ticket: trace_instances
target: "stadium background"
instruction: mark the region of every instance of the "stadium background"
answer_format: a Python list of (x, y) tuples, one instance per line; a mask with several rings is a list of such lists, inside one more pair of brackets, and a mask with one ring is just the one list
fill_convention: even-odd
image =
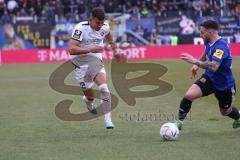
[[(90, 1), (80, 0), (54, 0), (50, 1), (42, 0), (0, 0), (0, 15), (1, 19), (0, 34), (0, 46), (1, 50), (11, 50), (25, 49), (26, 57), (30, 58), (28, 55), (35, 56), (36, 61), (59, 61), (68, 59), (66, 48), (67, 48), (68, 40), (75, 24), (81, 21), (88, 20), (92, 7), (100, 6), (104, 8), (107, 14), (107, 20), (112, 30), (115, 40), (121, 48), (121, 46), (173, 46), (187, 44), (203, 44), (202, 40), (199, 36), (198, 25), (204, 20), (211, 18), (217, 20), (220, 24), (220, 28), (219, 32), (221, 36), (227, 39), (229, 43), (240, 43), (240, 22), (239, 18), (240, 10), (240, 5), (238, 0), (218, 0), (220, 1), (210, 0), (191, 1), (183, 0), (162, 1), (152, 0), (132, 0), (128, 1), (120, 0), (94, 0)], [(160, 58), (157, 56), (169, 56), (178, 50), (169, 51), (169, 48), (159, 53), (148, 53), (149, 48), (145, 49), (146, 54), (151, 58)], [(135, 50), (126, 51), (130, 59), (144, 59), (141, 48), (136, 47)], [(19, 58), (8, 57), (12, 54), (19, 56), (17, 52), (11, 53), (7, 52), (5, 55), (3, 51), (1, 63), (20, 62)], [(47, 50), (43, 51), (42, 49), (64, 49), (56, 51)], [(153, 47), (154, 52), (158, 52), (158, 48)], [(28, 49), (40, 49), (40, 50), (29, 51)], [(110, 56), (106, 53), (106, 60)], [(27, 63), (32, 61), (26, 58)], [(183, 50), (188, 50), (188, 48), (183, 48)], [(237, 54), (234, 49), (233, 54)], [(197, 55), (201, 52), (192, 54)]]
[[(240, 158), (239, 147), (239, 131), (231, 128), (232, 121), (221, 116), (217, 107), (216, 100), (211, 96), (197, 101), (193, 105), (192, 111), (177, 142), (166, 143), (160, 140), (159, 129), (162, 124), (168, 121), (174, 121), (179, 103), (186, 90), (194, 81), (189, 75), (190, 65), (185, 63), (178, 59), (180, 53), (187, 52), (197, 57), (204, 51), (203, 40), (199, 37), (198, 26), (204, 19), (215, 18), (220, 24), (220, 35), (228, 40), (232, 51), (233, 59), (233, 71), (236, 77), (237, 86), (239, 86), (240, 68), (240, 49), (240, 0), (127, 0), (50, 0), (0, 0), (0, 58), (1, 62), (0, 75), (0, 160), (49, 159), (53, 160), (66, 159), (110, 159), (155, 159), (200, 159), (222, 160), (231, 159), (236, 160)], [(118, 71), (112, 74), (112, 64), (109, 60), (105, 62), (110, 90), (119, 100), (118, 106), (113, 110), (113, 118), (116, 128), (112, 131), (106, 131), (102, 122), (103, 116), (89, 121), (64, 121), (58, 118), (55, 112), (55, 105), (63, 99), (72, 99), (71, 113), (81, 113), (87, 110), (78, 95), (62, 94), (53, 90), (49, 84), (49, 78), (56, 69), (70, 58), (66, 49), (68, 40), (74, 25), (80, 21), (89, 19), (91, 8), (102, 5), (107, 13), (107, 18), (120, 51), (125, 53), (131, 61), (126, 65), (121, 66)], [(117, 80), (122, 69), (128, 71), (127, 78), (138, 78), (145, 74), (147, 69), (138, 71), (126, 67), (135, 63), (140, 64), (147, 68), (149, 64), (158, 64), (166, 67), (167, 71), (160, 79), (170, 83), (173, 87), (171, 91), (163, 95), (157, 95), (153, 97), (137, 98), (135, 106), (129, 106), (122, 98), (113, 82), (114, 76)], [(148, 91), (155, 88), (151, 85), (131, 87), (131, 91)], [(63, 81), (67, 84), (78, 85), (71, 74)], [(107, 60), (111, 59), (111, 51), (106, 50), (103, 57)], [(240, 106), (238, 87), (236, 98), (236, 107)], [(40, 62), (55, 62), (53, 63), (38, 63)], [(155, 73), (161, 72), (156, 68)], [(119, 85), (118, 88), (127, 88)]]

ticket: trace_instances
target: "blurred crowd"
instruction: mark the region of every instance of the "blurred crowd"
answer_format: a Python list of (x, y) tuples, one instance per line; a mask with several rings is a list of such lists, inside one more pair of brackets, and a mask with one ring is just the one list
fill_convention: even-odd
[(76, 22), (88, 19), (88, 17), (92, 8), (99, 6), (103, 7), (107, 13), (128, 13), (139, 18), (143, 17), (154, 16), (160, 16), (164, 17), (182, 15), (182, 14), (189, 15), (189, 14), (198, 16), (213, 15), (226, 15), (231, 16), (240, 14), (240, 0), (48, 0), (0, 0), (0, 11), (1, 23), (16, 21), (17, 18), (22, 17), (28, 17), (33, 19), (39, 23), (44, 23), (48, 21), (54, 24), (55, 21), (61, 19), (66, 19), (72, 22)]
[[(145, 45), (145, 42), (142, 42), (141, 37), (148, 41), (152, 45), (176, 45), (179, 43), (183, 44), (188, 42), (184, 42), (187, 38), (179, 38), (178, 33), (182, 35), (192, 35), (197, 33), (197, 18), (208, 16), (230, 16), (230, 19), (236, 19), (238, 26), (238, 31), (233, 31), (226, 27), (228, 34), (233, 36), (235, 42), (240, 42), (239, 20), (240, 14), (240, 0), (0, 0), (0, 25), (12, 23), (14, 24), (18, 21), (31, 21), (37, 23), (46, 23), (51, 24), (52, 28), (61, 20), (65, 20), (72, 24), (77, 22), (86, 20), (89, 18), (92, 8), (97, 7), (102, 7), (110, 17), (109, 20), (111, 28), (114, 28), (115, 23), (118, 29), (115, 36), (119, 42), (125, 41), (132, 42), (137, 45)], [(141, 22), (136, 26), (129, 29), (136, 36), (133, 36), (129, 33), (128, 35), (124, 35), (124, 26), (121, 25), (121, 20), (113, 20), (114, 15), (124, 15), (122, 14), (130, 15), (129, 20), (133, 23), (131, 23), (133, 27), (139, 19)], [(154, 26), (150, 27), (148, 22), (141, 21), (145, 19), (151, 20), (151, 18), (155, 18), (155, 22), (151, 22)], [(173, 32), (180, 27), (179, 31)], [(141, 38), (136, 38), (137, 35)], [(127, 27), (131, 26), (129, 23)]]

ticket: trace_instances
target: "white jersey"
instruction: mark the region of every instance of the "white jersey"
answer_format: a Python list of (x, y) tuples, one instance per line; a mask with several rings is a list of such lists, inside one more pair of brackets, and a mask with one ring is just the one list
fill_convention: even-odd
[[(72, 33), (72, 37), (74, 40), (78, 40), (80, 43), (79, 47), (84, 48), (88, 48), (96, 46), (104, 46), (103, 41), (106, 35), (108, 35), (110, 31), (109, 25), (106, 23), (104, 23), (104, 24), (99, 31), (97, 31), (91, 28), (89, 22), (87, 21), (83, 21), (85, 22), (81, 22), (76, 25)], [(77, 61), (81, 59), (81, 56), (84, 56), (89, 55), (94, 56), (102, 60), (102, 52), (98, 52), (100, 53), (90, 53), (79, 55), (71, 55), (71, 58), (73, 62)]]

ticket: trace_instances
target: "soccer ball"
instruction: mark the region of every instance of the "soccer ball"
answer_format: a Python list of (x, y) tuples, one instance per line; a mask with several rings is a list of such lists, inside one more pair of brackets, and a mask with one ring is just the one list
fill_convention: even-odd
[(179, 130), (175, 124), (173, 123), (168, 122), (168, 123), (163, 124), (160, 129), (160, 136), (163, 140), (168, 141), (173, 141), (178, 139), (179, 134)]

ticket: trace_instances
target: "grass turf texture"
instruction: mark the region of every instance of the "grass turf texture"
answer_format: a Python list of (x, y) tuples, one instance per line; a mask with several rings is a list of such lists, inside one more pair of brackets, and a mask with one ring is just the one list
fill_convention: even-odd
[[(53, 91), (49, 86), (48, 81), (49, 76), (60, 64), (53, 63), (37, 64), (21, 64), (1, 65), (0, 71), (0, 160), (64, 160), (68, 159), (75, 160), (109, 160), (118, 159), (140, 160), (147, 159), (151, 160), (162, 159), (176, 159), (181, 160), (192, 159), (196, 160), (205, 159), (214, 160), (239, 159), (240, 155), (239, 149), (240, 133), (240, 129), (236, 130), (232, 129), (232, 120), (226, 117), (222, 117), (219, 112), (216, 99), (212, 96), (200, 99), (193, 103), (191, 115), (184, 125), (183, 129), (180, 133), (179, 140), (174, 142), (162, 142), (159, 136), (159, 129), (162, 124), (169, 121), (173, 121), (173, 115), (176, 115), (179, 103), (186, 90), (195, 81), (190, 76), (190, 65), (178, 60), (161, 60), (157, 61), (139, 61), (133, 63), (140, 63), (149, 62), (162, 64), (168, 68), (168, 72), (160, 78), (173, 85), (173, 90), (165, 95), (154, 97), (142, 98), (138, 98), (136, 106), (129, 106), (119, 98), (119, 103), (117, 107), (113, 112), (113, 121), (117, 127), (113, 130), (107, 130), (104, 128), (103, 117), (85, 122), (69, 122), (63, 121), (57, 118), (54, 112), (55, 106), (59, 101), (66, 99), (70, 99), (74, 101), (70, 111), (77, 113), (88, 111), (78, 96), (66, 95)], [(240, 74), (239, 64), (240, 59), (235, 57), (233, 67), (238, 86)], [(110, 75), (108, 75), (109, 88), (114, 95), (117, 95), (111, 83)], [(77, 85), (73, 76), (69, 76), (66, 82)], [(240, 110), (239, 94), (237, 91), (236, 104)], [(152, 114), (156, 114), (158, 119), (152, 119), (148, 117)], [(110, 63), (106, 63), (106, 68), (108, 74), (110, 70)], [(140, 89), (149, 89), (145, 87)], [(133, 77), (140, 73), (136, 73)]]

